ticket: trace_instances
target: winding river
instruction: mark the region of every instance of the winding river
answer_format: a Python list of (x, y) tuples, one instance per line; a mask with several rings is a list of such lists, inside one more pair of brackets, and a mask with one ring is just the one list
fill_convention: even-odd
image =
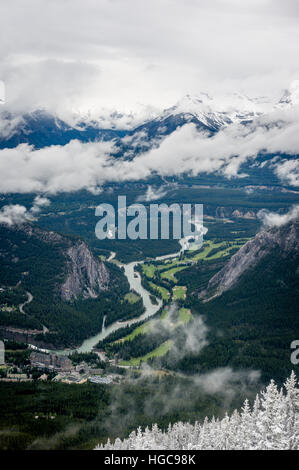
[[(124, 273), (128, 280), (131, 289), (137, 292), (142, 298), (145, 309), (144, 314), (126, 321), (116, 321), (105, 328), (105, 323), (106, 317), (104, 317), (103, 322), (102, 331), (96, 335), (85, 340), (83, 342), (81, 346), (75, 349), (68, 349), (55, 351), (51, 351), (59, 355), (67, 355), (73, 352), (85, 353), (91, 351), (97, 344), (97, 343), (105, 338), (113, 332), (119, 329), (147, 319), (155, 314), (159, 310), (162, 305), (162, 301), (157, 298), (158, 304), (151, 303), (150, 294), (141, 284), (141, 277), (139, 273), (134, 271), (136, 265), (143, 263), (143, 261), (137, 261), (126, 264), (119, 265), (124, 268)], [(116, 253), (111, 253), (109, 261), (113, 259)]]
[[(102, 340), (112, 333), (122, 328), (144, 320), (154, 315), (159, 310), (162, 305), (162, 301), (157, 297), (158, 304), (151, 303), (150, 294), (141, 284), (141, 277), (139, 273), (134, 270), (135, 266), (144, 262), (143, 260), (141, 261), (137, 261), (121, 265), (124, 269), (124, 273), (128, 280), (131, 289), (137, 292), (142, 298), (145, 309), (144, 313), (138, 317), (136, 317), (127, 321), (116, 321), (105, 328), (105, 323), (106, 317), (104, 317), (103, 322), (102, 331), (96, 335), (85, 340), (83, 342), (81, 346), (75, 349), (68, 349), (55, 351), (56, 354), (61, 355), (67, 355), (73, 352), (85, 353), (90, 351)], [(188, 239), (191, 237), (187, 237), (179, 240), (181, 248), (178, 252), (166, 255), (156, 257), (155, 260), (163, 260), (179, 256), (181, 252), (185, 250), (188, 244)], [(107, 261), (111, 261), (115, 257), (115, 253), (111, 252), (110, 256)]]
[[(103, 320), (103, 327), (101, 332), (94, 336), (85, 340), (80, 347), (75, 350), (78, 352), (90, 352), (97, 343), (105, 338), (110, 334), (115, 331), (119, 329), (133, 324), (144, 320), (152, 316), (159, 310), (162, 305), (162, 301), (157, 298), (158, 304), (153, 305), (151, 301), (149, 292), (142, 287), (141, 282), (141, 278), (139, 273), (134, 271), (134, 267), (138, 264), (143, 263), (142, 262), (133, 262), (128, 264), (122, 265), (124, 268), (124, 272), (128, 280), (131, 289), (135, 290), (142, 298), (145, 309), (144, 313), (138, 317), (123, 322), (117, 321), (113, 323), (106, 327), (105, 328)], [(69, 354), (71, 351), (64, 351)]]

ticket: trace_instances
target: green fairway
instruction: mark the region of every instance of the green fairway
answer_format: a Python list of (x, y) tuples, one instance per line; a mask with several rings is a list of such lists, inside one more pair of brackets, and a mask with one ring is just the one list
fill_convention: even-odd
[(187, 290), (185, 286), (175, 286), (173, 289), (173, 299), (176, 300), (181, 299), (185, 299), (186, 295), (186, 290)]
[(183, 323), (190, 323), (188, 322), (192, 319), (192, 315), (189, 309), (183, 308), (182, 307), (179, 311), (179, 321)]
[(126, 300), (131, 304), (132, 304), (136, 303), (139, 299), (140, 301), (140, 296), (133, 292), (130, 292), (126, 294), (124, 298)]
[(191, 260), (196, 261), (204, 259), (206, 259), (208, 254), (213, 250), (225, 245), (226, 243), (227, 242), (222, 242), (216, 243), (211, 240), (206, 241), (203, 246), (199, 252), (194, 255), (191, 259)]
[(169, 314), (169, 310), (165, 309), (164, 309), (161, 314), (161, 320), (163, 320), (167, 318)]
[(143, 334), (149, 331), (151, 327), (152, 321), (149, 321), (139, 326), (133, 330), (130, 334), (116, 341), (117, 342), (121, 342), (133, 340), (137, 335), (142, 334)]
[(170, 295), (169, 291), (165, 288), (161, 286), (155, 284), (151, 282), (150, 281), (150, 286), (154, 289), (158, 291), (161, 295), (163, 300), (169, 301)]
[[(178, 257), (172, 260), (168, 260), (156, 266), (152, 264), (145, 263), (142, 265), (143, 273), (147, 278), (154, 279), (157, 272), (161, 272), (161, 277), (166, 280), (177, 282), (175, 274), (180, 271), (187, 268), (191, 263), (195, 263), (201, 260), (211, 260), (221, 258), (229, 255), (233, 249), (241, 247), (248, 239), (239, 239), (229, 242), (217, 242), (210, 240), (205, 241), (201, 249), (198, 251), (191, 257), (184, 256), (181, 260)], [(210, 252), (212, 256), (209, 256)]]
[(134, 366), (139, 366), (141, 361), (145, 362), (149, 359), (155, 357), (160, 357), (165, 355), (171, 348), (173, 344), (173, 340), (168, 340), (152, 351), (144, 356), (137, 358), (133, 358), (128, 361), (122, 361), (121, 360), (120, 365)]
[(150, 264), (143, 263), (142, 266), (143, 271), (146, 277), (153, 278), (155, 274), (156, 268), (154, 265)]
[(165, 271), (161, 273), (161, 276), (163, 279), (167, 279), (172, 281), (177, 282), (177, 279), (175, 278), (175, 274), (180, 271), (184, 269), (186, 269), (187, 266), (178, 266), (166, 271)]

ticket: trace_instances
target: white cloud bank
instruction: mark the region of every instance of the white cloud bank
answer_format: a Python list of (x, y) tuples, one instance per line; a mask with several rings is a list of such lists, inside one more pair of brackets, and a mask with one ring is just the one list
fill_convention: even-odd
[(105, 107), (127, 111), (134, 110), (141, 105), (151, 105), (163, 108), (170, 106), (186, 93), (195, 94), (202, 90), (207, 90), (213, 94), (217, 91), (244, 91), (250, 95), (273, 94), (298, 75), (299, 68), (297, 59), (299, 38), (298, 20), (299, 9), (297, 0), (185, 0), (83, 0), (25, 0), (11, 0), (0, 2), (1, 31), (0, 54), (1, 79), (5, 81), (7, 93), (7, 108), (27, 111), (39, 107), (63, 113), (67, 110), (79, 109), (85, 111)]
[(284, 182), (288, 183), (292, 186), (297, 187), (299, 186), (299, 160), (286, 160), (281, 163), (277, 163), (275, 167), (275, 172), (280, 179)]
[(56, 193), (64, 191), (70, 192), (82, 189), (86, 189), (92, 191), (96, 191), (98, 185), (107, 180), (107, 176), (111, 175), (112, 180), (116, 179), (115, 171), (113, 171), (113, 165), (109, 156), (113, 149), (113, 144), (109, 143), (99, 143), (83, 144), (75, 140), (64, 146), (52, 146), (38, 150), (34, 150), (31, 146), (24, 144), (12, 149), (5, 149), (0, 152), (0, 172), (1, 176), (0, 189), (0, 193), (29, 193), (33, 192), (42, 193)]
[[(75, 140), (64, 146), (52, 146), (37, 150), (26, 144), (22, 144), (15, 148), (0, 150), (0, 193), (27, 193), (31, 192), (55, 194), (61, 192), (69, 192), (84, 189), (97, 193), (103, 183), (116, 181), (121, 182), (143, 180), (156, 173), (162, 177), (185, 174), (196, 175), (203, 173), (219, 173), (229, 178), (240, 176), (240, 165), (249, 160), (254, 160), (260, 152), (275, 154), (281, 153), (295, 156), (299, 154), (299, 116), (298, 109), (295, 105), (293, 110), (289, 111), (278, 110), (259, 119), (258, 124), (245, 126), (234, 124), (222, 129), (212, 137), (208, 137), (204, 132), (199, 132), (193, 124), (187, 124), (164, 139), (160, 145), (130, 160), (112, 157), (115, 151), (114, 142), (102, 142), (82, 143)], [(276, 174), (282, 181), (295, 186), (299, 185), (299, 169), (298, 160), (283, 160), (273, 163)]]
[(36, 217), (42, 209), (44, 207), (50, 206), (50, 201), (48, 198), (40, 196), (36, 196), (33, 202), (32, 206), (29, 210), (24, 206), (18, 204), (14, 205), (7, 205), (3, 206), (0, 210), (0, 224), (10, 225), (8, 226), (17, 225), (31, 221), (36, 220)]
[(294, 205), (287, 214), (280, 214), (268, 211), (269, 210), (263, 209), (258, 212), (257, 216), (262, 220), (263, 224), (267, 227), (272, 227), (276, 226), (278, 227), (284, 225), (293, 220), (299, 219), (299, 205)]
[(6, 205), (1, 208), (0, 213), (0, 224), (5, 224), (11, 226), (16, 224), (20, 224), (33, 219), (32, 215), (28, 212), (25, 206), (20, 205), (16, 204), (18, 205)]

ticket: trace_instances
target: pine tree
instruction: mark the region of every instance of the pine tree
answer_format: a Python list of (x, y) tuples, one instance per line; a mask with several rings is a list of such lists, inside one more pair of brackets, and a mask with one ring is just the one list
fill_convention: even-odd
[(157, 450), (168, 449), (172, 450), (231, 449), (288, 449), (299, 450), (299, 391), (295, 375), (293, 371), (291, 375), (285, 382), (285, 391), (278, 389), (275, 383), (271, 381), (267, 388), (258, 395), (251, 410), (248, 400), (245, 401), (240, 413), (235, 410), (230, 418), (227, 414), (220, 420), (213, 418), (210, 422), (206, 417), (202, 425), (198, 421), (193, 424), (179, 422), (168, 426), (167, 432), (162, 432), (155, 423), (151, 430), (147, 427), (144, 432), (140, 427), (131, 433), (128, 438), (122, 441), (118, 437), (113, 444), (108, 440), (105, 446), (101, 445), (97, 449), (115, 450), (150, 449)]

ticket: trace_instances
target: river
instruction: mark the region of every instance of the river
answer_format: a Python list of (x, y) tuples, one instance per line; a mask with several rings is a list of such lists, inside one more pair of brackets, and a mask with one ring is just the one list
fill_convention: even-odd
[[(128, 280), (131, 289), (137, 292), (142, 298), (145, 309), (143, 314), (127, 321), (117, 321), (105, 327), (105, 323), (106, 317), (104, 317), (103, 322), (102, 331), (94, 336), (84, 340), (81, 346), (75, 349), (68, 349), (55, 351), (51, 351), (59, 355), (67, 355), (76, 352), (82, 353), (91, 352), (94, 347), (102, 340), (115, 331), (119, 329), (147, 319), (155, 314), (162, 306), (162, 301), (157, 298), (157, 304), (153, 304), (150, 298), (150, 294), (141, 284), (141, 277), (139, 273), (133, 270), (136, 265), (143, 263), (143, 261), (137, 261), (126, 264), (119, 265), (124, 268), (124, 273)], [(112, 259), (116, 255), (112, 252), (110, 259)]]
[[(104, 317), (103, 322), (102, 331), (94, 336), (84, 340), (81, 346), (75, 349), (68, 349), (55, 351), (56, 354), (63, 355), (71, 354), (73, 352), (77, 352), (82, 353), (91, 352), (94, 347), (102, 340), (112, 333), (122, 328), (144, 320), (154, 315), (162, 306), (162, 301), (157, 298), (158, 304), (152, 304), (150, 297), (150, 293), (141, 285), (141, 277), (139, 273), (134, 270), (135, 266), (144, 262), (143, 260), (121, 265), (124, 269), (124, 272), (128, 280), (131, 289), (136, 291), (142, 298), (145, 309), (144, 313), (138, 317), (123, 322), (117, 321), (105, 327), (105, 321), (106, 317)], [(170, 254), (156, 257), (155, 260), (165, 260), (170, 258), (174, 258), (180, 255), (181, 252), (188, 248), (189, 239), (190, 237), (186, 237), (179, 240), (181, 247), (180, 251)], [(115, 257), (115, 253), (113, 251), (107, 261), (111, 261)]]
[[(103, 327), (101, 332), (94, 336), (85, 340), (80, 347), (75, 350), (76, 351), (82, 353), (90, 352), (97, 343), (105, 338), (113, 332), (119, 329), (144, 320), (154, 315), (159, 310), (162, 305), (162, 301), (158, 299), (158, 304), (152, 304), (149, 292), (142, 287), (140, 274), (134, 271), (134, 267), (138, 264), (143, 263), (142, 262), (133, 262), (128, 264), (122, 265), (124, 268), (124, 272), (128, 280), (131, 289), (135, 290), (142, 298), (145, 309), (144, 313), (138, 317), (136, 317), (127, 321), (116, 321), (105, 328), (103, 320)], [(66, 350), (62, 352), (68, 354), (73, 351)], [(59, 351), (60, 355), (61, 351)]]

